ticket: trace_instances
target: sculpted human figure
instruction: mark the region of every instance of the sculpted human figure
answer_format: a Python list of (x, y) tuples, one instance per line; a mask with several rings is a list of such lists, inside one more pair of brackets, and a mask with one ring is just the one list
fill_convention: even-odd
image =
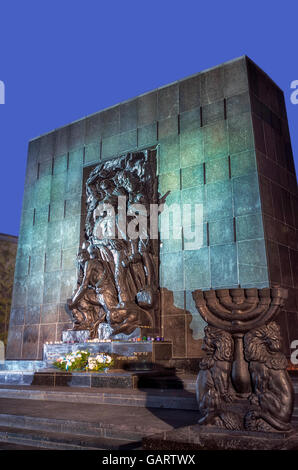
[[(99, 323), (106, 322), (110, 328), (105, 330), (128, 334), (140, 326), (154, 326), (158, 305), (157, 246), (152, 243), (149, 237), (150, 204), (160, 202), (155, 175), (156, 157), (154, 152), (146, 151), (126, 154), (101, 164), (92, 170), (86, 182), (86, 197), (87, 213), (85, 227), (85, 236), (90, 254), (82, 252), (78, 272), (78, 288), (69, 305), (73, 312), (75, 323), (74, 327), (78, 329), (89, 329), (95, 337)], [(135, 227), (136, 236), (130, 236), (128, 226)], [(147, 221), (143, 225), (138, 220)], [(138, 219), (138, 215), (144, 217)]]
[(245, 421), (246, 428), (250, 430), (281, 431), (287, 431), (291, 429), (290, 421), (293, 410), (294, 397), (293, 386), (287, 371), (287, 360), (281, 350), (281, 339), (280, 328), (276, 322), (272, 322), (268, 324), (250, 331), (244, 336), (244, 350), (245, 358), (249, 363), (249, 369), (251, 376), (253, 387), (253, 393), (250, 398), (252, 406), (252, 410), (248, 412)]
[(68, 305), (73, 312), (75, 319), (75, 329), (89, 329), (92, 338), (96, 336), (99, 323), (104, 321), (111, 308), (115, 307), (118, 302), (117, 292), (109, 271), (105, 263), (97, 258), (95, 249), (90, 245), (89, 252), (85, 249), (80, 251), (79, 258), (80, 262), (84, 262), (84, 274), (82, 282), (79, 288)]

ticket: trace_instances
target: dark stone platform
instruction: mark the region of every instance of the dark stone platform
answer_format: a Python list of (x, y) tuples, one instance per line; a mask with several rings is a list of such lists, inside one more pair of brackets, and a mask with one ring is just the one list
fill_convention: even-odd
[(278, 432), (272, 433), (241, 431), (229, 431), (213, 427), (202, 426), (197, 424), (172, 430), (166, 432), (143, 438), (142, 445), (142, 449), (147, 450), (244, 450), (298, 450), (298, 428), (293, 428), (292, 432), (286, 433)]
[[(31, 385), (36, 386), (58, 387), (62, 386), (73, 387), (109, 388), (128, 389), (146, 388), (147, 387), (155, 388), (161, 388), (165, 382), (165, 378), (168, 377), (171, 384), (177, 379), (177, 389), (181, 381), (176, 378), (174, 369), (166, 368), (154, 368), (151, 370), (128, 371), (116, 370), (112, 370), (105, 372), (67, 372), (51, 369), (34, 372)], [(162, 377), (163, 381), (159, 381)]]

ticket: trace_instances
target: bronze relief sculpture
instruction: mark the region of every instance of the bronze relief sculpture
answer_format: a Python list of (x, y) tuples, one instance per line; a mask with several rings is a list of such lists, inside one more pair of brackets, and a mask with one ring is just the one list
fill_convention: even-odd
[(198, 312), (208, 324), (205, 328), (204, 349), (207, 355), (202, 359), (197, 380), (197, 399), (201, 416), (199, 424), (232, 430), (238, 430), (272, 432), (287, 432), (292, 430), (290, 423), (293, 410), (294, 394), (292, 383), (287, 371), (287, 360), (282, 351), (282, 340), (279, 326), (273, 320), (283, 305), (287, 297), (287, 290), (282, 288), (246, 289), (222, 289), (206, 291), (194, 290), (193, 295)]
[(91, 338), (97, 337), (99, 328), (105, 337), (114, 337), (121, 333), (129, 336), (138, 327), (150, 328), (150, 332), (159, 332), (158, 250), (158, 237), (152, 237), (152, 221), (150, 217), (152, 205), (162, 205), (167, 195), (160, 199), (157, 187), (155, 151), (131, 153), (100, 164), (92, 170), (86, 182), (87, 213), (85, 227), (85, 241), (77, 257), (78, 279), (78, 287), (68, 305), (72, 311), (74, 319), (74, 329), (89, 329)]

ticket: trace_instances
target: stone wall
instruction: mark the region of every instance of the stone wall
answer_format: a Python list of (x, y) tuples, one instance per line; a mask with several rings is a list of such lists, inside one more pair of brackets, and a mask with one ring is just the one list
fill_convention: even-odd
[(0, 234), (0, 341), (3, 341), (6, 346), (11, 305), (14, 274), (18, 238), (14, 236), (4, 234)]

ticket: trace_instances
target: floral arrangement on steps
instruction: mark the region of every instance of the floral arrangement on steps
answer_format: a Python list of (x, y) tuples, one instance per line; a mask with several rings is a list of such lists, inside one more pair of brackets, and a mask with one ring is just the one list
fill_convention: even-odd
[(70, 372), (73, 371), (106, 371), (114, 365), (114, 360), (111, 356), (104, 353), (100, 353), (95, 356), (91, 356), (90, 351), (84, 351), (78, 350), (57, 359), (53, 364), (53, 365), (61, 370)]

